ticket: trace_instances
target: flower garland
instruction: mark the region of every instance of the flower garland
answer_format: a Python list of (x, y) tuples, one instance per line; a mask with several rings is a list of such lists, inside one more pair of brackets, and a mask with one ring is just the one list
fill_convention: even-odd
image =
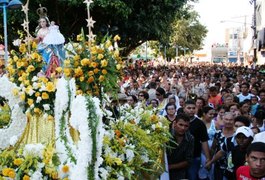
[(87, 122), (87, 119), (89, 115), (89, 111), (87, 110), (86, 103), (86, 98), (83, 96), (78, 95), (75, 99), (74, 98), (73, 105), (71, 111), (70, 123), (73, 127), (74, 128), (79, 131), (80, 135), (80, 140), (77, 145), (78, 147), (77, 152), (78, 150), (77, 156), (77, 160), (76, 165), (73, 170), (71, 176), (70, 174), (70, 179), (87, 179), (88, 175), (87, 167), (88, 167), (91, 162), (92, 146), (91, 130)]
[(3, 97), (8, 100), (7, 103), (9, 106), (11, 110), (11, 122), (8, 126), (8, 127), (0, 129), (0, 149), (8, 148), (10, 145), (14, 146), (23, 133), (25, 129), (27, 122), (26, 116), (23, 112), (21, 107), (18, 105), (22, 103), (21, 102), (19, 98), (13, 95), (12, 91), (18, 87), (14, 84), (15, 83), (10, 82), (6, 76), (4, 76), (0, 78), (0, 96)]
[(57, 152), (59, 152), (60, 159), (62, 162), (66, 162), (70, 157), (71, 161), (76, 162), (75, 154), (76, 150), (75, 146), (72, 139), (70, 135), (70, 128), (69, 128), (67, 120), (69, 119), (70, 101), (71, 97), (68, 97), (72, 95), (69, 91), (68, 82), (63, 78), (62, 78), (58, 80), (57, 84), (57, 88), (55, 104), (55, 128), (56, 144), (56, 148)]

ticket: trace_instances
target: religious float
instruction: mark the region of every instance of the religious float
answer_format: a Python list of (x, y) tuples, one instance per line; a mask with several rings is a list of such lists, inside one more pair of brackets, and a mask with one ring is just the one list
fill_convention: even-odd
[[(89, 15), (88, 20), (89, 33), (87, 37), (83, 32), (74, 40), (65, 46), (67, 52), (63, 64), (53, 67), (53, 71), (48, 76), (42, 71), (46, 63), (38, 48), (38, 44), (34, 41), (30, 41), (20, 44), (19, 49), (11, 51), (7, 67), (7, 74), (0, 78), (0, 94), (1, 100), (0, 123), (0, 179), (30, 180), (51, 179), (91, 180), (98, 179), (155, 179), (164, 171), (163, 154), (164, 149), (169, 139), (168, 121), (163, 117), (157, 115), (157, 109), (141, 106), (136, 109), (125, 107), (120, 107), (120, 114), (117, 118), (112, 114), (111, 103), (116, 98), (119, 87), (117, 83), (122, 75), (123, 62), (117, 44), (120, 36), (107, 37), (99, 43), (93, 40), (94, 36), (91, 30), (94, 22)], [(29, 36), (27, 19), (23, 25)], [(27, 18), (28, 3), (23, 8)], [(85, 1), (88, 11), (91, 1)]]

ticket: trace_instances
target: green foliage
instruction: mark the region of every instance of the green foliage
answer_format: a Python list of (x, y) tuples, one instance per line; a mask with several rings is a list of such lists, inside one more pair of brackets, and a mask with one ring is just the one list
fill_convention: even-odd
[[(168, 42), (168, 38), (172, 32), (171, 23), (179, 21), (182, 22), (185, 18), (189, 19), (190, 13), (186, 7), (187, 2), (195, 1), (197, 0), (94, 0), (90, 8), (92, 17), (96, 22), (93, 31), (99, 38), (104, 36), (105, 34), (114, 35), (119, 34), (121, 38), (120, 44), (123, 49), (122, 55), (127, 55), (130, 51), (134, 49), (143, 42), (147, 40), (156, 40), (163, 43)], [(83, 0), (36, 0), (34, 1), (30, 1), (29, 6), (30, 32), (33, 33), (37, 25), (38, 17), (36, 10), (40, 4), (48, 9), (48, 16), (50, 20), (54, 20), (60, 27), (61, 32), (65, 35), (66, 40), (72, 39), (79, 33), (81, 28), (86, 26), (87, 11)], [(23, 12), (19, 10), (8, 10), (9, 45), (16, 38), (18, 38), (17, 32), (22, 29), (21, 25), (23, 22)], [(202, 28), (199, 23), (194, 26), (195, 30), (191, 32), (201, 33), (198, 37), (192, 37), (192, 41), (198, 45), (190, 48), (198, 48), (201, 43), (201, 39), (206, 35), (200, 31)], [(85, 34), (89, 30), (85, 28)], [(187, 26), (186, 30), (192, 26)], [(27, 2), (24, 0), (23, 3)]]
[(194, 50), (199, 49), (203, 46), (202, 42), (207, 33), (207, 31), (206, 27), (201, 24), (200, 23), (198, 19), (199, 17), (198, 13), (193, 11), (190, 11), (187, 15), (177, 18), (171, 26), (172, 33), (169, 37), (169, 42), (172, 44), (180, 46), (187, 48), (192, 52)]

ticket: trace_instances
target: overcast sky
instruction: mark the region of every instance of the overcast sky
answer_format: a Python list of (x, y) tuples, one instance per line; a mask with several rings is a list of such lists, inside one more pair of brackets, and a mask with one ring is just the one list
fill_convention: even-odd
[[(225, 28), (231, 27), (235, 27), (244, 26), (244, 16), (247, 15), (247, 25), (252, 23), (252, 16), (254, 9), (253, 5), (249, 4), (249, 0), (199, 0), (199, 3), (196, 3), (194, 7), (197, 12), (199, 13), (201, 22), (203, 25), (207, 26), (208, 32), (207, 36), (204, 42), (205, 46), (207, 49), (214, 43), (224, 43), (224, 32)], [(222, 23), (221, 21), (226, 21)]]

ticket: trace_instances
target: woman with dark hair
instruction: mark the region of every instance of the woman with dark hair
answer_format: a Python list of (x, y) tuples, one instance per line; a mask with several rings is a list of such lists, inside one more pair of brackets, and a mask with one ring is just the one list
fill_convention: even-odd
[(137, 101), (137, 97), (134, 95), (130, 95), (127, 97), (127, 101), (128, 105), (132, 107), (133, 108), (135, 108), (136, 105), (138, 100)]
[(171, 131), (173, 121), (174, 121), (176, 117), (176, 113), (177, 111), (175, 103), (168, 103), (165, 107), (166, 114), (165, 116), (170, 122), (170, 129)]
[(149, 95), (146, 91), (140, 91), (138, 94), (138, 98), (139, 102), (147, 103), (145, 105), (148, 103)]

